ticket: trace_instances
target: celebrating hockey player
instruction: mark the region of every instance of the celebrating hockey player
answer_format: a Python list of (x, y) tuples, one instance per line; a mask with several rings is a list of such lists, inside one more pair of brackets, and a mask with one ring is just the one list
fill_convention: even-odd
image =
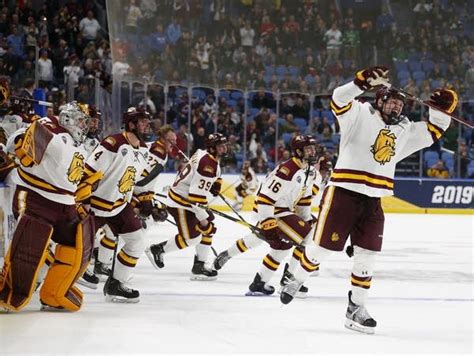
[(235, 209), (240, 210), (242, 209), (243, 203), (244, 198), (255, 193), (258, 187), (258, 179), (253, 169), (250, 165), (250, 161), (245, 161), (242, 167), (240, 179), (241, 181), (239, 185), (235, 188), (236, 192), (236, 203), (234, 207)]
[(176, 144), (176, 135), (171, 126), (165, 125), (160, 128), (157, 140), (149, 145), (148, 167), (143, 172), (141, 178), (136, 184), (134, 192), (134, 199), (139, 208), (141, 217), (145, 219), (150, 216), (156, 221), (164, 221), (167, 216), (166, 207), (153, 199), (154, 196), (157, 191), (157, 179), (160, 173), (164, 170), (169, 154), (173, 149)]
[(40, 291), (40, 301), (46, 307), (75, 311), (81, 308), (83, 297), (82, 293), (74, 284), (84, 271), (91, 256), (95, 231), (92, 217), (80, 206), (76, 206), (75, 193), (83, 177), (86, 153), (83, 146), (83, 141), (88, 128), (88, 110), (75, 102), (64, 105), (58, 119), (43, 123), (36, 121), (28, 128), (24, 136), (19, 136), (16, 145), (16, 155), (21, 165), (15, 172), (18, 177), (13, 203), (13, 211), (18, 223), (5, 261), (0, 279), (0, 305), (17, 312), (27, 305), (36, 286), (36, 278), (45, 261), (50, 240), (56, 241), (55, 258), (49, 269)]
[[(291, 146), (293, 157), (277, 166), (265, 179), (261, 185), (255, 202), (258, 220), (258, 226), (262, 231), (263, 236), (270, 246), (270, 249), (264, 258), (261, 267), (250, 286), (248, 295), (269, 295), (274, 293), (275, 288), (268, 283), (281, 263), (289, 254), (293, 246), (299, 246), (293, 250), (293, 257), (290, 263), (290, 268), (286, 267), (281, 283), (285, 284), (293, 279), (292, 272), (301, 254), (301, 245), (310, 233), (313, 223), (313, 218), (311, 214), (311, 203), (312, 197), (315, 192), (314, 183), (317, 174), (314, 166), (318, 160), (318, 146), (314, 138), (310, 136), (297, 135), (292, 139)], [(256, 239), (248, 237), (237, 241), (235, 247), (229, 248), (229, 257), (239, 252), (244, 252), (248, 249), (255, 246)], [(307, 287), (301, 286), (301, 294), (307, 293)]]
[[(402, 115), (405, 96), (394, 90), (389, 88), (388, 70), (384, 67), (371, 67), (357, 73), (354, 81), (339, 87), (334, 90), (330, 107), (338, 120), (341, 130), (340, 152), (338, 160), (322, 199), (319, 217), (312, 242), (306, 246), (299, 265), (294, 273), (295, 280), (283, 288), (280, 298), (283, 304), (291, 302), (293, 298), (311, 272), (333, 251), (342, 251), (349, 235), (353, 246), (353, 264), (345, 327), (366, 333), (374, 333), (376, 322), (367, 311), (366, 304), (375, 264), (375, 259), (382, 246), (384, 226), (384, 215), (379, 198), (393, 194), (394, 178), (396, 163), (416, 151), (429, 146), (439, 139), (450, 124), (450, 117), (440, 111), (430, 108), (428, 122), (412, 122)], [(454, 91), (445, 89), (436, 89), (431, 96), (430, 103), (441, 109), (451, 113), (455, 110), (458, 98)], [(355, 98), (364, 92), (378, 87), (374, 104), (360, 102)]]
[[(98, 274), (110, 274), (104, 286), (104, 293), (108, 302), (128, 302), (133, 303), (139, 301), (139, 291), (126, 286), (132, 272), (145, 247), (145, 242), (141, 222), (130, 203), (136, 180), (147, 166), (148, 149), (141, 137), (149, 124), (149, 114), (131, 107), (123, 115), (123, 132), (106, 137), (89, 157), (86, 163), (86, 170), (92, 174), (100, 170), (104, 171), (104, 177), (100, 182), (90, 199), (91, 210), (95, 213), (95, 219), (96, 227), (99, 228), (107, 224), (115, 235), (126, 243), (117, 254), (113, 264), (113, 271), (108, 270), (104, 266), (112, 256), (117, 243), (108, 236), (106, 240), (102, 239), (99, 248), (98, 260), (94, 272)], [(86, 190), (90, 187), (85, 183), (81, 188)]]
[[(324, 157), (320, 156), (322, 149), (317, 146), (313, 138), (309, 136), (298, 136), (290, 143), (293, 157), (279, 165), (262, 184), (262, 188), (270, 183), (268, 180), (282, 167), (295, 162), (301, 162), (304, 171), (306, 164), (313, 164), (317, 160), (315, 167), (311, 167), (311, 177), (305, 184), (309, 186), (312, 182), (311, 192), (308, 191), (308, 195), (289, 197), (275, 201), (273, 205), (276, 218), (283, 216), (289, 216), (288, 212), (298, 216), (312, 224), (314, 220), (311, 215), (311, 202), (313, 198), (318, 192), (321, 186), (323, 178), (319, 173), (319, 169), (325, 172), (327, 162)], [(213, 262), (214, 269), (219, 270), (232, 258), (244, 253), (262, 244), (263, 240), (258, 238), (255, 234), (251, 233), (244, 237), (239, 239), (226, 250), (220, 253)], [(299, 261), (301, 254), (301, 247), (295, 247), (289, 264), (285, 264), (284, 272), (281, 281), (282, 286), (287, 284), (292, 278), (292, 272)], [(302, 157), (301, 145), (316, 146), (317, 158), (312, 157), (306, 158)], [(261, 189), (258, 194), (253, 210), (257, 213), (257, 219), (262, 220), (259, 216), (260, 195)], [(265, 292), (257, 291), (252, 292), (252, 294), (273, 294), (274, 288), (269, 286)], [(285, 189), (289, 189), (290, 182), (284, 181)], [(273, 190), (269, 195), (275, 199)], [(284, 206), (285, 208), (284, 212), (280, 212)], [(264, 267), (263, 274), (267, 274)], [(264, 266), (269, 264), (264, 261)], [(281, 191), (286, 195), (285, 190)], [(283, 167), (283, 172), (287, 169)], [(294, 201), (297, 197), (299, 201)], [(263, 206), (263, 211), (267, 208)], [(307, 290), (303, 287), (303, 291)]]
[(178, 234), (167, 241), (152, 245), (145, 251), (155, 268), (164, 268), (164, 254), (196, 245), (196, 253), (192, 270), (191, 280), (213, 280), (217, 278), (217, 272), (206, 266), (212, 243), (212, 238), (216, 231), (213, 221), (215, 216), (195, 204), (207, 205), (209, 197), (219, 195), (221, 187), (220, 177), (221, 171), (219, 163), (221, 158), (228, 153), (227, 138), (219, 133), (208, 135), (205, 143), (206, 150), (198, 149), (178, 174), (173, 185), (169, 190), (166, 204), (178, 227)]

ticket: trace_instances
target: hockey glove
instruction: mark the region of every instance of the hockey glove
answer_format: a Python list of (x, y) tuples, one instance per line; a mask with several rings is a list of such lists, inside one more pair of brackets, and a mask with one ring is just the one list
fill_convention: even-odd
[(19, 160), (21, 165), (25, 167), (31, 167), (35, 164), (33, 158), (28, 154), (27, 153), (23, 147), (23, 136), (20, 136), (15, 139), (15, 154), (18, 159)]
[(220, 193), (222, 185), (222, 179), (220, 178), (218, 178), (212, 185), (209, 191), (214, 196), (218, 196)]
[(354, 80), (354, 84), (358, 86), (360, 89), (365, 91), (381, 85), (388, 86), (389, 84), (388, 72), (389, 72), (388, 68), (384, 66), (377, 66), (373, 67), (370, 67), (366, 69), (360, 71), (356, 73), (356, 76)]
[(216, 232), (217, 231), (215, 226), (213, 222), (212, 221), (208, 221), (208, 223), (206, 226), (202, 226), (202, 225), (198, 223), (196, 226), (196, 230), (200, 233), (205, 236), (212, 237)]
[(259, 222), (257, 226), (261, 229), (262, 233), (266, 240), (270, 241), (273, 240), (278, 240), (279, 238), (279, 230), (277, 222), (278, 221), (274, 218), (268, 218), (264, 220), (260, 222)]
[(447, 113), (451, 113), (455, 110), (458, 103), (458, 97), (457, 93), (453, 90), (447, 89), (437, 89), (431, 94), (430, 98), (429, 103), (442, 110), (446, 111)]
[(161, 222), (166, 220), (168, 216), (167, 209), (166, 205), (163, 204), (155, 201), (153, 207), (151, 211), (151, 215), (154, 221), (157, 222)]

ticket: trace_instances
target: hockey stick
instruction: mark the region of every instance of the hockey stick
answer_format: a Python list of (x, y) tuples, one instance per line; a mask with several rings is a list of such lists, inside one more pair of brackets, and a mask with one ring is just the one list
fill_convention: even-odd
[(429, 107), (439, 111), (449, 116), (455, 121), (470, 128), (474, 128), (474, 124), (453, 114), (454, 113), (449, 113), (446, 111), (437, 107), (429, 102), (422, 99), (411, 94), (400, 88), (391, 85), (387, 85), (388, 88), (391, 88), (403, 94), (409, 98), (410, 99), (418, 103)]
[[(247, 227), (260, 238), (264, 240), (263, 236), (262, 235), (262, 230), (255, 226), (245, 221), (236, 218), (230, 215), (224, 213), (218, 210), (200, 204), (196, 204), (193, 202), (187, 200), (185, 201), (191, 205), (192, 205), (213, 213), (227, 219)], [(155, 194), (160, 197), (167, 198), (165, 195), (158, 193)]]
[[(239, 182), (240, 180), (240, 178), (238, 178), (238, 179), (231, 183), (227, 188), (223, 190), (220, 194), (225, 194), (223, 193), (227, 191), (231, 188), (235, 186), (235, 184)], [(214, 197), (211, 201), (210, 200), (208, 204), (210, 204), (216, 200), (219, 196)]]

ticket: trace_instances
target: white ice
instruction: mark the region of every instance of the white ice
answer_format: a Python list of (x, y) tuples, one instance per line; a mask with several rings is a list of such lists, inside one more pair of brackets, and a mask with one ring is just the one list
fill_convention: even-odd
[[(259, 268), (267, 247), (263, 245), (229, 261), (215, 282), (198, 282), (189, 280), (193, 259), (193, 250), (179, 251), (165, 256), (165, 269), (155, 270), (143, 254), (130, 285), (140, 290), (142, 300), (137, 304), (105, 304), (101, 286), (95, 292), (84, 287), (85, 301), (81, 311), (74, 313), (40, 312), (37, 293), (21, 313), (0, 314), (0, 354), (15, 353), (95, 354), (182, 353), (222, 354), (227, 353), (346, 353), (449, 354), (458, 353), (473, 354), (473, 217), (450, 215), (387, 215), (383, 250), (378, 259), (368, 304), (369, 311), (378, 323), (375, 335), (365, 335), (343, 328), (352, 261), (343, 253), (336, 253), (322, 265), (320, 276), (310, 278), (307, 284), (310, 290), (307, 300), (296, 299), (286, 307), (281, 306), (278, 295), (267, 297), (245, 297), (244, 293)], [(219, 218), (217, 222), (218, 232), (214, 238), (214, 247), (220, 252), (248, 231), (243, 227)], [(175, 235), (175, 227), (167, 223), (150, 227), (147, 236), (151, 242), (161, 241)], [(277, 284), (281, 275), (281, 266), (272, 282)]]

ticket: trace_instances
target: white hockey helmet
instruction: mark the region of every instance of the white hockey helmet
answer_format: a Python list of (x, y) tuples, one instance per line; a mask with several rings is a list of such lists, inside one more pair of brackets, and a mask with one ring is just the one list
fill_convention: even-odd
[(60, 107), (59, 120), (59, 124), (69, 132), (77, 145), (83, 142), (85, 138), (89, 128), (88, 122), (90, 118), (89, 113), (88, 106), (86, 105), (80, 104), (75, 101), (72, 101)]

